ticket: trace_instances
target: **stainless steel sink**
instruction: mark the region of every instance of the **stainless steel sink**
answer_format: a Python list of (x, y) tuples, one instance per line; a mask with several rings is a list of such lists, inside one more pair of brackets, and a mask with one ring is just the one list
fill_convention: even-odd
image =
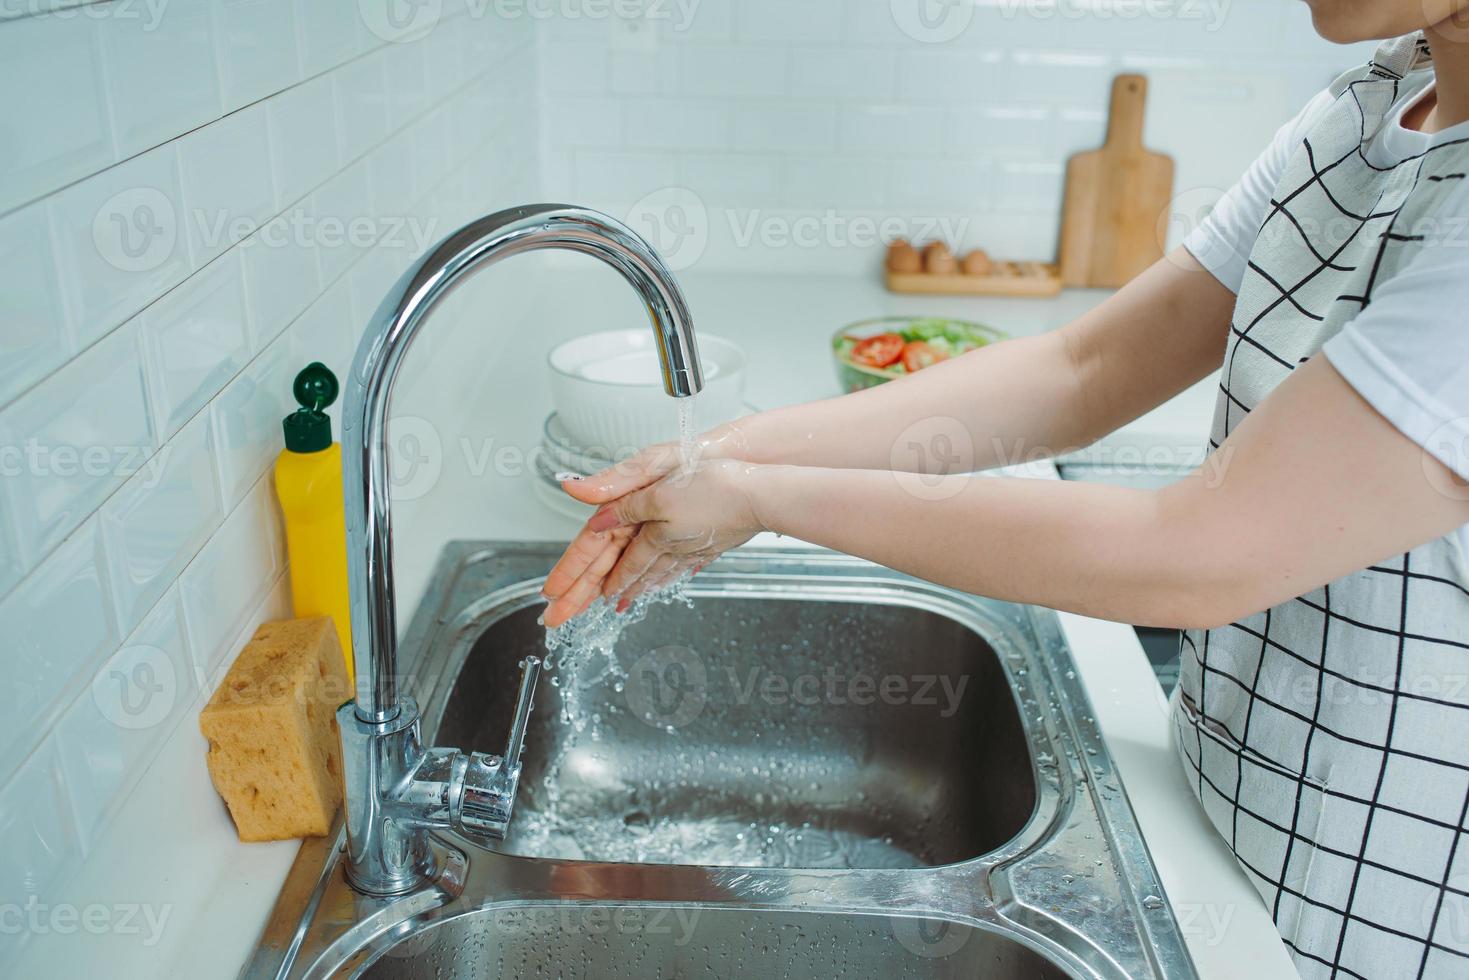
[(385, 954), (363, 974), (372, 980), (468, 980), (490, 976), (549, 977), (606, 980), (700, 977), (765, 979), (784, 976), (810, 976), (876, 980), (983, 977), (992, 980), (1061, 980), (1067, 974), (1022, 943), (992, 932), (935, 919), (856, 914), (819, 915), (755, 910), (680, 908), (653, 910), (641, 907), (512, 906), (460, 917), (425, 931)]
[[(1001, 657), (982, 635), (953, 619), (925, 608), (830, 598), (794, 598), (782, 588), (754, 594), (713, 589), (693, 604), (658, 606), (621, 636), (613, 655), (553, 664), (549, 682), (538, 687), (514, 824), (502, 849), (516, 854), (589, 860), (778, 867), (922, 867), (959, 862), (994, 850), (1019, 833), (1035, 809), (1036, 789), (1029, 748)], [(473, 749), (504, 745), (521, 658), (546, 652), (536, 607), (495, 615), (473, 644), (448, 694), (435, 741)]]
[[(553, 656), (530, 718), (519, 799), (507, 838), (491, 851), (451, 836), (436, 838), (443, 870), (435, 884), (401, 899), (370, 898), (348, 888), (340, 864), (340, 838), (305, 843), (247, 977), (898, 977), (1193, 977), (1193, 969), (1051, 612), (964, 596), (848, 557), (804, 550), (737, 551), (704, 570), (690, 590), (692, 605), (659, 605), (625, 631), (611, 655)], [(432, 743), (479, 749), (502, 745), (520, 658), (545, 652), (536, 593), (559, 545), (459, 542), (448, 547), (401, 648), (402, 687), (418, 699)]]

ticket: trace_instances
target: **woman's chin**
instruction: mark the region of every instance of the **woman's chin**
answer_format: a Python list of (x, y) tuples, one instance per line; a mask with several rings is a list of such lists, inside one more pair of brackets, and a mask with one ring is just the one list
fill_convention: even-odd
[(1327, 26), (1317, 25), (1316, 31), (1323, 39), (1336, 44), (1345, 45), (1372, 39), (1351, 29), (1349, 25), (1335, 25)]
[(1310, 11), (1314, 30), (1324, 39), (1334, 43), (1347, 44), (1372, 39), (1370, 35), (1363, 32), (1363, 24), (1361, 18), (1341, 9), (1342, 4), (1313, 0), (1305, 0)]
[(1334, 43), (1343, 44), (1380, 40), (1407, 34), (1427, 26), (1428, 8), (1433, 5), (1431, 0), (1406, 5), (1398, 3), (1376, 5), (1376, 0), (1304, 0), (1310, 11), (1314, 30), (1324, 39)]

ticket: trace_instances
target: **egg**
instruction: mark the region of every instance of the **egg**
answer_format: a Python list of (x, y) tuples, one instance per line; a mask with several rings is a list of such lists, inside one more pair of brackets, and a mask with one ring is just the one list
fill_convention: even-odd
[(952, 275), (958, 271), (958, 263), (948, 246), (942, 242), (931, 242), (923, 249), (923, 258), (924, 268), (927, 273), (937, 275)]
[(986, 276), (992, 271), (992, 263), (986, 252), (982, 249), (976, 249), (966, 254), (961, 261), (961, 267), (963, 274), (970, 276)]
[(922, 270), (922, 260), (920, 254), (907, 240), (899, 238), (895, 240), (889, 245), (886, 262), (888, 269), (893, 272), (902, 273), (916, 273)]

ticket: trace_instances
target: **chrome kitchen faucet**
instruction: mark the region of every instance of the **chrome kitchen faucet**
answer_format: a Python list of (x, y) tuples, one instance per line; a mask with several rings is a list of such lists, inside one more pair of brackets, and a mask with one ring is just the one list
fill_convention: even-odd
[(648, 243), (618, 221), (592, 210), (557, 204), (540, 204), (504, 210), (477, 220), (452, 233), (403, 274), (382, 302), (358, 346), (346, 391), (342, 434), (351, 619), (357, 696), (337, 711), (343, 749), (348, 879), (359, 892), (395, 896), (428, 882), (437, 871), (429, 837), (433, 830), (452, 829), (472, 840), (504, 837), (510, 822), (520, 770), (520, 749), (540, 667), (536, 657), (525, 658), (511, 730), (503, 756), (421, 746), (418, 704), (397, 689), (396, 619), (387, 444), (388, 410), (394, 382), (407, 351), (435, 306), (471, 272), (519, 252), (556, 247), (595, 256), (620, 272), (644, 302), (655, 334), (665, 391), (676, 398), (697, 394), (704, 384), (687, 304), (673, 276)]

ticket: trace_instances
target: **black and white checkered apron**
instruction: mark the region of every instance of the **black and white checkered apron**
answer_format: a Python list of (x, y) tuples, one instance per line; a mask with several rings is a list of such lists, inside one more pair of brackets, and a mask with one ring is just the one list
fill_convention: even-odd
[[(1469, 978), (1469, 630), (1469, 574), (1460, 544), (1447, 536), (1226, 627), (1186, 633), (1173, 715), (1178, 748), (1204, 809), (1262, 895), (1303, 978)], [(1390, 168), (1374, 167), (1363, 146), (1386, 121), (1409, 73), (1432, 67), (1421, 35), (1385, 42), (1369, 65), (1337, 82), (1335, 101), (1308, 128), (1276, 186), (1238, 295), (1210, 444), (1216, 448), (1268, 393), (1372, 301), (1374, 291), (1412, 259), (1446, 194), (1469, 168), (1469, 144), (1450, 141)]]

